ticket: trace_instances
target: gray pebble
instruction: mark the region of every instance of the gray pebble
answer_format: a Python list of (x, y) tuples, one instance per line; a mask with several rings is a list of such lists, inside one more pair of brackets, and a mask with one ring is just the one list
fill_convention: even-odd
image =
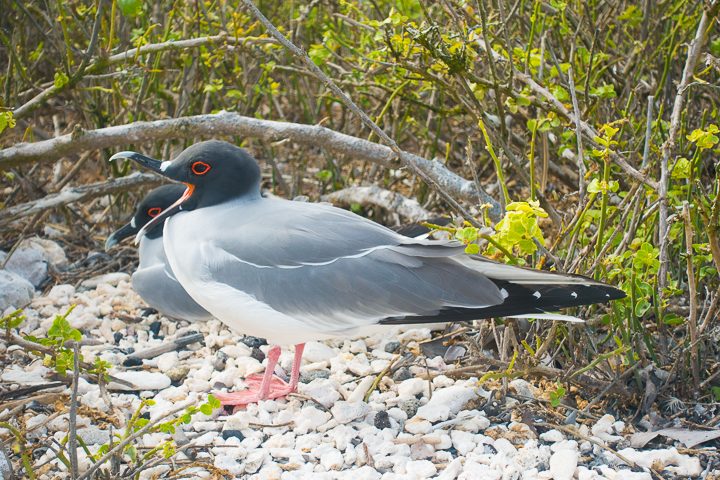
[(400, 403), (398, 407), (406, 413), (408, 418), (414, 417), (420, 405), (420, 401), (415, 398), (411, 398)]
[(322, 379), (326, 379), (330, 377), (330, 370), (311, 370), (313, 371), (305, 372), (301, 373), (300, 382), (305, 383), (309, 383), (318, 378)]
[(408, 379), (413, 378), (413, 376), (408, 367), (402, 367), (397, 370), (393, 373), (392, 377), (395, 382), (401, 382)]
[(400, 348), (401, 344), (400, 342), (396, 341), (392, 341), (385, 344), (385, 352), (390, 353), (394, 353)]

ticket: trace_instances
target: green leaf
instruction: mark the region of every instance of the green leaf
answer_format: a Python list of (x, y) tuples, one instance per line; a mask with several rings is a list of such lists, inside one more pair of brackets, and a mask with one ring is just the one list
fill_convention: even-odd
[(691, 163), (686, 157), (680, 157), (676, 162), (673, 168), (671, 176), (674, 179), (688, 179), (690, 176)]
[(117, 4), (121, 11), (124, 16), (129, 17), (135, 17), (139, 15), (142, 11), (142, 7), (143, 3), (142, 0), (117, 0)]
[(207, 399), (207, 403), (212, 406), (213, 410), (221, 407), (222, 406), (220, 401), (215, 397), (211, 394), (209, 394)]
[(324, 169), (326, 170), (321, 170), (315, 174), (316, 178), (323, 182), (328, 182), (332, 179), (333, 175), (331, 171)]
[(473, 255), (479, 254), (480, 250), (480, 248), (478, 244), (474, 243), (471, 243), (466, 246), (465, 251), (466, 254)]
[(69, 77), (63, 72), (59, 71), (55, 73), (54, 78), (54, 86), (59, 89), (65, 86), (69, 81)]
[(208, 405), (210, 404), (204, 403), (206, 404), (202, 404), (199, 408), (201, 413), (202, 413), (206, 415), (211, 415), (213, 410), (212, 406)]
[(315, 64), (320, 66), (324, 64), (331, 56), (331, 52), (322, 44), (314, 44), (309, 48), (308, 54), (311, 59)]
[(0, 112), (0, 134), (7, 128), (13, 128), (17, 125), (13, 115), (12, 111), (7, 111), (3, 112)]

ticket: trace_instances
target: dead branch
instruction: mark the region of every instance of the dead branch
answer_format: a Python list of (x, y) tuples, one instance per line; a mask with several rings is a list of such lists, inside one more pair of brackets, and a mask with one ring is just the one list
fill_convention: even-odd
[(353, 203), (357, 203), (361, 205), (372, 205), (384, 208), (403, 217), (408, 221), (413, 222), (424, 220), (430, 217), (430, 213), (421, 206), (416, 200), (408, 198), (395, 192), (373, 185), (371, 186), (353, 186), (327, 194), (320, 198), (324, 201), (348, 205)]
[[(289, 139), (299, 144), (322, 148), (335, 154), (379, 164), (385, 167), (398, 166), (395, 161), (396, 155), (389, 147), (331, 130), (321, 126), (264, 120), (243, 116), (233, 112), (222, 112), (215, 114), (200, 115), (147, 122), (139, 122), (66, 135), (34, 143), (21, 143), (0, 151), (0, 170), (24, 163), (35, 161), (49, 161), (87, 151), (152, 141), (197, 137), (243, 136), (271, 142)], [(434, 179), (437, 184), (455, 197), (475, 203), (479, 199), (492, 205), (491, 214), (497, 220), (499, 213), (499, 203), (484, 191), (479, 191), (473, 182), (465, 179), (448, 170), (442, 163), (404, 152), (403, 157), (414, 164), (423, 172)]]
[(56, 193), (48, 195), (40, 199), (13, 206), (0, 210), (0, 225), (7, 227), (9, 223), (20, 218), (48, 210), (57, 207), (100, 196), (119, 192), (145, 185), (152, 185), (161, 183), (163, 179), (156, 175), (136, 172), (128, 176), (78, 187), (68, 188)]
[(662, 155), (660, 165), (660, 179), (658, 188), (659, 202), (658, 234), (660, 243), (659, 254), (660, 266), (658, 274), (658, 286), (660, 297), (664, 296), (663, 290), (667, 284), (668, 254), (668, 206), (667, 197), (670, 180), (669, 173), (669, 160), (674, 148), (676, 138), (680, 128), (681, 117), (685, 101), (685, 92), (692, 77), (701, 52), (706, 42), (710, 22), (717, 12), (720, 2), (714, 1), (704, 10), (697, 29), (696, 34), (689, 47), (681, 81), (678, 86), (671, 115), (671, 121), (667, 139), (662, 147)]

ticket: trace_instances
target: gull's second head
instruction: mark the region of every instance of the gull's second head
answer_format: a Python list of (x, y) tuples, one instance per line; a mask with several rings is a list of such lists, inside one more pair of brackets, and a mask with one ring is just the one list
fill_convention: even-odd
[[(107, 239), (105, 245), (106, 251), (127, 237), (137, 235), (141, 229), (177, 201), (182, 195), (186, 188), (179, 184), (168, 184), (156, 188), (146, 195), (138, 205), (130, 221), (125, 225), (111, 234)], [(157, 238), (162, 236), (162, 222), (161, 222), (145, 232), (145, 235), (149, 238)]]

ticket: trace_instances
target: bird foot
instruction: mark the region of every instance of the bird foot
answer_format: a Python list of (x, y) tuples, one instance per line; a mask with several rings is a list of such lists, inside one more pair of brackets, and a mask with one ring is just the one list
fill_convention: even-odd
[(235, 392), (224, 393), (220, 392), (212, 394), (220, 401), (223, 406), (243, 406), (254, 403), (257, 403), (262, 400), (274, 399), (284, 397), (296, 390), (283, 380), (277, 377), (273, 376), (270, 381), (270, 385), (267, 394), (261, 397), (260, 393), (263, 376), (257, 374), (246, 377), (244, 380), (248, 387), (247, 389)]

